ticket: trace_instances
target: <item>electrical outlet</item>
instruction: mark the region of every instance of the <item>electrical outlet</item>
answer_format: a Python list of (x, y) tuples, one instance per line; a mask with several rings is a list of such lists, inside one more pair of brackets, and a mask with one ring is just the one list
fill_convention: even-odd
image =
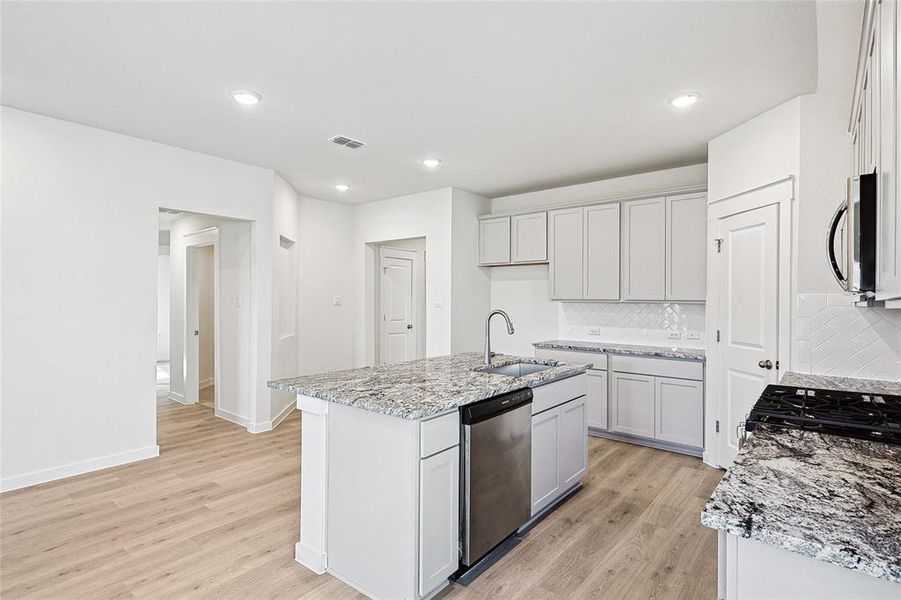
[(691, 340), (700, 340), (700, 332), (696, 330), (688, 330), (690, 331), (686, 331), (686, 339)]
[(334, 296), (333, 299), (333, 306), (342, 306), (343, 304), (343, 298), (340, 296)]
[(667, 339), (673, 340), (677, 340), (682, 338), (681, 332), (678, 330), (669, 330), (667, 333)]
[(599, 327), (590, 327), (588, 331), (589, 336), (590, 335), (599, 336), (601, 335), (601, 328)]

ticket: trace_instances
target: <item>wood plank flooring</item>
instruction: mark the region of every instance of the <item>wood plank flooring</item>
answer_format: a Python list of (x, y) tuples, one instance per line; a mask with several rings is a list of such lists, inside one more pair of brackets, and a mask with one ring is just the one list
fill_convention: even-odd
[[(292, 560), (299, 529), (299, 415), (295, 411), (275, 431), (256, 435), (212, 415), (209, 408), (168, 403), (159, 407), (159, 458), (0, 495), (0, 597), (65, 599), (170, 598), (362, 598), (358, 593), (329, 575), (316, 576)], [(612, 441), (590, 439), (590, 470), (583, 490), (532, 530), (526, 539), (468, 587), (453, 585), (442, 598), (480, 599), (486, 598), (713, 599), (716, 594), (716, 534), (699, 524), (699, 512), (723, 473), (692, 458)]]

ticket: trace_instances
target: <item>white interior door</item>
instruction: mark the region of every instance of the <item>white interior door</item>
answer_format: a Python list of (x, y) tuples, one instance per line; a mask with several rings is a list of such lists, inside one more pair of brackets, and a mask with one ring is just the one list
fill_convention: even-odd
[(779, 245), (779, 205), (771, 204), (717, 219), (717, 227), (720, 250), (717, 255), (719, 275), (718, 297), (719, 325), (718, 420), (725, 429), (720, 436), (719, 463), (724, 466), (731, 464), (738, 450), (737, 427), (742, 424), (765, 386), (778, 381), (779, 339), (779, 278), (780, 274)]
[(412, 360), (415, 356), (414, 317), (414, 261), (412, 257), (404, 256), (404, 251), (393, 251), (384, 248), (381, 254), (380, 307), (380, 364), (392, 364)]
[(200, 370), (199, 366), (200, 344), (200, 302), (197, 248), (188, 246), (186, 252), (185, 319), (185, 402), (189, 404), (197, 403), (199, 399), (199, 390)]

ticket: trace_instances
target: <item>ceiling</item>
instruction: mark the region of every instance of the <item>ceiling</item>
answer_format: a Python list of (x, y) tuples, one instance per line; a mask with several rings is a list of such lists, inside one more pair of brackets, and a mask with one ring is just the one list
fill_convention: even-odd
[[(2, 101), (5, 105), (273, 169), (304, 195), (354, 203), (453, 185), (490, 197), (706, 161), (706, 142), (726, 130), (794, 96), (814, 91), (817, 81), (816, 9), (813, 2), (441, 2), (2, 2)], [(702, 98), (692, 109), (677, 111), (666, 102), (675, 93), (700, 90)], [(250, 108), (234, 104), (228, 91), (240, 88), (256, 90), (264, 101)], [(349, 150), (326, 141), (337, 133), (367, 142), (363, 149)], [(428, 171), (417, 161), (433, 155), (444, 163)], [(338, 182), (353, 186), (342, 195), (332, 187)]]

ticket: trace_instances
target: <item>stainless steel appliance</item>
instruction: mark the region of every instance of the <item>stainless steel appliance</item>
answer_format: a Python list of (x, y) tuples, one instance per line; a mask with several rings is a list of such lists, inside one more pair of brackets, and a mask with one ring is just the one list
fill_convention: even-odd
[(462, 564), (469, 568), (529, 520), (531, 513), (531, 415), (532, 389), (522, 389), (465, 406), (461, 409), (462, 443), (462, 507), (461, 518)]
[(848, 292), (864, 294), (874, 293), (876, 288), (877, 232), (877, 174), (871, 173), (848, 179), (847, 199), (841, 203), (834, 214), (829, 227), (827, 238), (827, 255), (831, 269), (840, 286)]

